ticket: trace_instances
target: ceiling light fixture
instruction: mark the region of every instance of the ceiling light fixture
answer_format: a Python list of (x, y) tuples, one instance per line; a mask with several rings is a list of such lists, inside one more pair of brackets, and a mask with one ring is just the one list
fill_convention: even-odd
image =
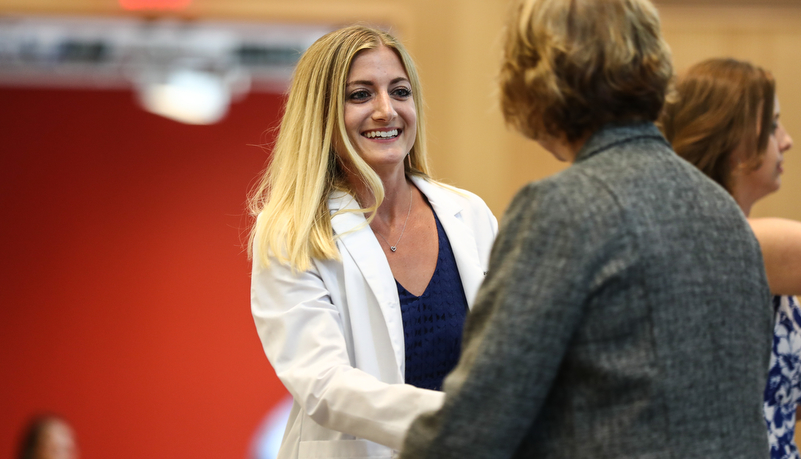
[[(294, 67), (303, 50), (334, 26), (247, 23), (243, 22), (187, 21), (174, 18), (143, 19), (139, 18), (46, 17), (0, 16), (0, 85), (133, 90), (139, 103), (147, 110), (183, 123), (210, 124), (220, 120), (226, 115), (230, 103), (243, 99), (249, 92), (284, 92)], [(155, 0), (140, 0), (136, 5), (155, 4)]]

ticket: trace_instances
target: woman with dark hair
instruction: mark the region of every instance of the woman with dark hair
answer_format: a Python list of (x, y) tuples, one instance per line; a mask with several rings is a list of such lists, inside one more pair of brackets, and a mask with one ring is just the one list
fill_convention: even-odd
[[(664, 132), (678, 154), (695, 165), (729, 192), (747, 218), (754, 203), (780, 188), (784, 154), (792, 147), (793, 141), (779, 119), (780, 112), (773, 76), (765, 70), (749, 63), (732, 59), (709, 59), (690, 68), (677, 83), (678, 99), (666, 106), (661, 121)], [(761, 246), (770, 288), (775, 295), (772, 302), (775, 324), (769, 377), (765, 392), (764, 411), (773, 459), (799, 459), (799, 454), (794, 438), (796, 415), (801, 397), (801, 309), (794, 295), (801, 294), (801, 223), (783, 219), (750, 219), (751, 226)]]
[(571, 166), (555, 176), (530, 184), (518, 193), (505, 215), (491, 255), (488, 273), (466, 323), (462, 358), (444, 382), (445, 404), (437, 411), (421, 415), (412, 426), (402, 449), (402, 458), (538, 458), (542, 459), (609, 458), (753, 459), (767, 456), (760, 392), (764, 389), (771, 329), (768, 288), (759, 247), (743, 215), (726, 192), (674, 153), (654, 123), (663, 105), (672, 75), (671, 56), (661, 36), (657, 12), (649, 0), (517, 0), (509, 22), (501, 78), (501, 105), (507, 122)]

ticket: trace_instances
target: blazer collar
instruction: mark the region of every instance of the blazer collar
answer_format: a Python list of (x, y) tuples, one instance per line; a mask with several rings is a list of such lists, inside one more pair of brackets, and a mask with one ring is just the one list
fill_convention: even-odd
[(600, 128), (595, 132), (591, 136), (577, 154), (575, 164), (608, 149), (614, 146), (637, 139), (650, 138), (661, 142), (670, 147), (670, 146), (656, 126), (650, 122), (640, 122), (642, 123), (622, 124), (608, 124)]

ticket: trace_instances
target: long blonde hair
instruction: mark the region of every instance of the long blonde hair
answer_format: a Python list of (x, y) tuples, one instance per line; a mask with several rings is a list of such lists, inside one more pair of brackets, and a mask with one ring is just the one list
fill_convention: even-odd
[(358, 177), (375, 198), (375, 205), (359, 211), (373, 214), (385, 197), (381, 179), (360, 156), (349, 139), (344, 123), (345, 88), (352, 61), (360, 51), (386, 46), (398, 55), (408, 75), (417, 112), (416, 138), (405, 164), (406, 174), (428, 177), (422, 95), (419, 80), (413, 61), (403, 46), (388, 33), (366, 26), (354, 25), (326, 34), (308, 48), (299, 61), (294, 73), (278, 135), (273, 148), (271, 161), (249, 199), (250, 214), (258, 217), (251, 232), (248, 249), (250, 255), (268, 266), (271, 258), (301, 271), (308, 269), (312, 259), (340, 259), (334, 239), (328, 203), (330, 192), (340, 190), (356, 195), (343, 170), (343, 163)]

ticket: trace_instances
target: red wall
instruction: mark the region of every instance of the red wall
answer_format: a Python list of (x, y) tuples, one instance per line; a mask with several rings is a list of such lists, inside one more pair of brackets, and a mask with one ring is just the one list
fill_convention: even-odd
[(45, 409), (61, 413), (74, 425), (83, 459), (245, 458), (252, 435), (263, 416), (285, 393), (263, 354), (249, 311), (249, 266), (243, 246), (249, 221), (244, 214), (245, 195), (267, 159), (266, 150), (252, 145), (269, 142), (269, 129), (276, 125), (282, 97), (255, 93), (235, 105), (224, 122), (211, 126), (186, 126), (139, 110), (130, 92), (20, 89), (1, 88), (0, 93), (0, 241), (0, 457), (13, 457), (21, 427), (32, 414)]

